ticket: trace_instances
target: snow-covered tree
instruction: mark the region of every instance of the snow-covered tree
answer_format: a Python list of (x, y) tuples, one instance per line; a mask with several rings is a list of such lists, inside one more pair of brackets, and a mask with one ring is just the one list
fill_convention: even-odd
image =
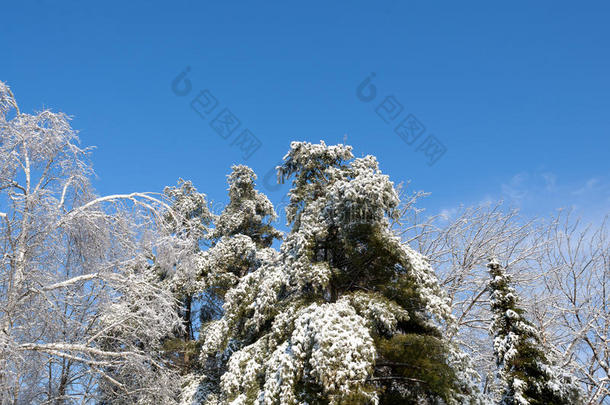
[(214, 216), (210, 211), (208, 202), (205, 194), (199, 193), (191, 182), (179, 178), (177, 186), (164, 188), (164, 195), (171, 208), (164, 216), (166, 233), (183, 244), (179, 250), (180, 255), (175, 255), (176, 249), (163, 249), (155, 252), (152, 258), (154, 264), (150, 270), (158, 277), (158, 281), (172, 292), (176, 300), (180, 303), (179, 315), (182, 320), (182, 327), (166, 338), (163, 344), (165, 353), (172, 361), (174, 366), (182, 373), (187, 372), (192, 366), (191, 362), (196, 354), (196, 328), (198, 324), (198, 313), (209, 309), (209, 302), (203, 302), (201, 291), (203, 283), (199, 271), (202, 249), (209, 241), (208, 235)]
[[(180, 323), (175, 314), (175, 303), (169, 292), (156, 286), (142, 270), (148, 262), (147, 252), (169, 242), (156, 236), (156, 230), (167, 207), (153, 195), (142, 193), (98, 197), (92, 191), (89, 180), (92, 173), (88, 160), (88, 150), (81, 147), (66, 115), (46, 110), (32, 115), (21, 112), (10, 89), (0, 81), (0, 403), (23, 404), (92, 402), (103, 384), (109, 383), (120, 397), (156, 403), (174, 395), (176, 386), (165, 370), (158, 352), (148, 350)], [(122, 374), (121, 370), (130, 370), (147, 384), (131, 386), (113, 377)]]
[(562, 363), (571, 369), (583, 384), (587, 404), (610, 404), (610, 234), (608, 216), (597, 224), (584, 224), (568, 210), (562, 210), (551, 222), (547, 234), (549, 243), (544, 255), (540, 259), (537, 269), (542, 279), (548, 299), (546, 305), (541, 305), (538, 311), (540, 320), (535, 324), (549, 336), (548, 342), (562, 359)]
[[(273, 241), (282, 237), (282, 233), (273, 227), (272, 223), (277, 217), (273, 205), (264, 194), (255, 189), (256, 176), (252, 170), (245, 165), (232, 166), (232, 172), (228, 177), (229, 189), (228, 187), (229, 202), (218, 217), (214, 218), (214, 227), (207, 236), (210, 242), (210, 248), (200, 254), (197, 270), (204, 289), (210, 300), (222, 301), (227, 290), (236, 285), (241, 278), (256, 268), (259, 263), (256, 259), (257, 253), (268, 251)], [(202, 322), (208, 321), (216, 317), (217, 313), (202, 313)]]
[(580, 396), (580, 391), (576, 382), (571, 376), (553, 363), (548, 349), (544, 347), (537, 329), (525, 317), (525, 311), (520, 307), (516, 291), (512, 288), (510, 278), (498, 262), (493, 259), (487, 264), (491, 278), (489, 285), (493, 318), (491, 330), (494, 337), (493, 345), (502, 389), (500, 405), (576, 404), (583, 403)]
[(202, 332), (202, 356), (213, 354), (226, 362), (218, 387), (209, 384), (204, 377), (194, 378), (186, 387), (186, 403), (278, 404), (415, 403), (469, 403), (478, 401), (478, 394), (471, 381), (473, 376), (466, 358), (443, 337), (442, 328), (453, 325), (448, 303), (428, 262), (390, 231), (390, 221), (399, 202), (393, 184), (380, 171), (376, 160), (371, 156), (354, 160), (350, 146), (293, 142), (278, 173), (281, 179), (293, 178), (287, 217), (292, 226), (278, 254), (271, 249), (255, 252), (257, 267), (242, 277), (225, 295), (224, 317), (206, 326)]
[(542, 221), (525, 219), (517, 210), (504, 207), (502, 202), (481, 204), (473, 207), (459, 207), (431, 217), (424, 216), (421, 209), (410, 207), (401, 217), (402, 224), (398, 228), (401, 235), (413, 247), (426, 255), (434, 266), (440, 282), (451, 301), (452, 312), (456, 319), (456, 329), (446, 329), (448, 339), (456, 342), (468, 353), (480, 374), (484, 377), (483, 392), (492, 392), (495, 372), (495, 361), (489, 333), (492, 318), (490, 310), (488, 290), (489, 275), (487, 265), (489, 256), (501, 256), (510, 268), (516, 283), (528, 292), (527, 299), (522, 303), (529, 310), (533, 309), (533, 305), (544, 306), (550, 302), (534, 292), (540, 292), (540, 277), (535, 268), (547, 245)]
[(453, 313), (457, 320), (457, 331), (448, 330), (451, 338), (467, 351), (480, 374), (485, 376), (483, 392), (494, 392), (495, 362), (491, 338), (488, 332), (492, 322), (488, 293), (489, 275), (487, 265), (489, 256), (503, 257), (503, 268), (510, 268), (511, 278), (520, 293), (520, 306), (529, 314), (530, 320), (538, 330), (542, 341), (561, 367), (577, 377), (584, 391), (585, 404), (605, 404), (610, 398), (610, 358), (609, 343), (610, 317), (607, 310), (609, 299), (608, 290), (610, 246), (607, 221), (586, 225), (567, 210), (559, 210), (557, 217), (546, 220), (542, 218), (527, 218), (516, 210), (507, 208), (498, 202), (468, 207), (458, 207), (435, 216), (426, 216), (411, 204), (405, 208), (397, 227), (404, 240), (428, 257), (434, 266), (441, 283), (451, 300)]
[[(236, 285), (241, 278), (254, 271), (260, 266), (262, 256), (277, 256), (277, 251), (270, 247), (273, 241), (281, 238), (282, 233), (274, 228), (272, 223), (277, 217), (273, 206), (266, 196), (255, 189), (256, 176), (250, 168), (240, 165), (232, 167), (232, 173), (228, 176), (229, 190), (229, 202), (220, 215), (214, 219), (214, 227), (207, 236), (211, 243), (210, 248), (200, 253), (196, 264), (197, 280), (197, 287), (205, 301), (202, 305), (200, 318), (203, 326), (217, 318), (221, 312), (214, 307), (223, 302), (226, 292)], [(200, 363), (195, 371), (184, 378), (186, 389), (182, 397), (192, 401), (194, 390), (208, 388), (218, 390), (219, 379), (226, 367), (226, 358), (206, 352), (201, 355)]]
[(265, 195), (255, 189), (256, 174), (249, 167), (242, 165), (232, 166), (232, 172), (228, 177), (229, 189), (228, 189), (230, 201), (215, 223), (215, 227), (212, 231), (210, 237), (217, 241), (224, 237), (231, 237), (239, 234), (247, 236), (260, 248), (271, 246), (274, 239), (280, 239), (282, 235), (272, 224), (277, 218), (273, 205)]

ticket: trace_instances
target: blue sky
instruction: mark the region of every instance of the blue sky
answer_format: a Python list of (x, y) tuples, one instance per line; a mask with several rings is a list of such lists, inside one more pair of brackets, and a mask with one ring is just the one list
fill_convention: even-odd
[[(226, 201), (225, 177), (233, 163), (246, 163), (262, 177), (283, 157), (292, 139), (341, 143), (346, 137), (357, 155), (375, 154), (395, 182), (411, 180), (412, 188), (433, 193), (421, 205), (434, 212), (501, 198), (531, 214), (547, 214), (559, 206), (574, 206), (583, 217), (595, 220), (610, 207), (610, 2), (400, 2), (395, 0), (338, 2), (82, 2), (40, 0), (7, 3), (2, 6), (0, 78), (11, 86), (24, 112), (49, 108), (72, 115), (84, 145), (96, 145), (93, 160), (98, 177), (94, 185), (101, 194), (137, 191), (159, 191), (180, 177), (191, 180), (214, 201)], [(226, 108), (241, 124), (224, 140), (210, 124)], [(426, 131), (405, 142), (394, 129), (411, 114)], [(246, 160), (238, 140), (245, 129), (260, 142), (260, 147)], [(172, 81), (188, 66), (191, 92), (181, 97), (172, 90)], [(376, 98), (366, 103), (357, 96), (357, 88), (372, 72)], [(208, 115), (200, 116), (190, 105), (205, 90), (209, 108), (216, 106)], [(431, 167), (425, 150), (433, 138), (444, 153)], [(288, 186), (277, 189), (261, 186), (277, 204)]]

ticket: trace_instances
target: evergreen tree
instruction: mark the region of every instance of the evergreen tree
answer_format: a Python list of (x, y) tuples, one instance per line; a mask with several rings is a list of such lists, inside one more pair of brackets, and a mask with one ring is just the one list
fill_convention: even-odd
[(490, 276), (489, 289), (491, 296), (491, 307), (493, 315), (492, 330), (494, 337), (494, 351), (499, 372), (498, 376), (502, 390), (499, 401), (501, 405), (570, 405), (582, 403), (579, 389), (573, 378), (553, 364), (536, 328), (526, 319), (524, 310), (519, 307), (519, 298), (511, 283), (511, 279), (497, 261), (491, 260), (488, 265)]
[(227, 362), (217, 388), (195, 377), (185, 388), (185, 403), (225, 404), (344, 404), (367, 403), (407, 404), (476, 403), (479, 399), (466, 358), (443, 337), (442, 328), (452, 324), (449, 305), (428, 262), (391, 232), (389, 219), (396, 215), (399, 198), (389, 178), (382, 174), (374, 157), (354, 159), (350, 147), (294, 142), (278, 173), (282, 180), (293, 178), (287, 217), (292, 227), (278, 254), (272, 249), (255, 252), (257, 267), (246, 274), (225, 294), (224, 317), (207, 325), (203, 331), (202, 357), (213, 354)]
[(278, 218), (272, 204), (266, 196), (255, 189), (256, 176), (252, 169), (243, 165), (232, 166), (232, 172), (228, 177), (229, 187), (228, 191), (230, 199), (229, 203), (215, 222), (215, 227), (211, 232), (210, 238), (217, 241), (224, 237), (231, 237), (239, 234), (248, 236), (257, 247), (261, 248), (270, 247), (274, 239), (281, 239), (282, 233), (273, 227), (272, 222)]
[[(222, 301), (227, 290), (235, 285), (244, 276), (255, 269), (259, 262), (256, 258), (258, 254), (265, 252), (277, 253), (274, 249), (268, 250), (275, 239), (281, 239), (282, 233), (273, 227), (272, 223), (277, 217), (273, 205), (265, 195), (255, 189), (256, 174), (249, 167), (242, 165), (232, 166), (232, 171), (228, 178), (228, 185), (229, 203), (214, 221), (214, 228), (209, 231), (208, 238), (211, 242), (211, 247), (200, 255), (198, 267), (199, 276), (203, 281), (207, 294), (217, 301)], [(202, 323), (214, 319), (214, 314), (207, 314), (202, 311)]]
[[(196, 265), (197, 271), (198, 287), (209, 304), (201, 308), (200, 317), (203, 328), (219, 316), (222, 311), (214, 311), (215, 307), (224, 301), (226, 292), (237, 284), (241, 278), (254, 271), (269, 257), (275, 258), (279, 252), (270, 247), (274, 240), (282, 238), (282, 233), (273, 227), (272, 223), (277, 217), (273, 205), (266, 196), (255, 189), (256, 174), (245, 165), (232, 166), (232, 173), (228, 176), (229, 190), (229, 203), (214, 221), (214, 228), (207, 234), (211, 244), (210, 248), (200, 254)], [(184, 378), (185, 391), (182, 396), (192, 402), (192, 397), (204, 392), (209, 395), (219, 391), (220, 377), (226, 368), (227, 357), (207, 351), (201, 354), (199, 368)]]
[(169, 200), (171, 205), (164, 219), (164, 224), (173, 243), (182, 243), (181, 255), (177, 257), (171, 253), (176, 250), (167, 249), (156, 252), (153, 269), (158, 273), (159, 280), (167, 285), (173, 293), (181, 308), (180, 315), (183, 321), (183, 328), (175, 331), (175, 336), (167, 338), (163, 346), (166, 353), (182, 373), (187, 372), (192, 366), (192, 358), (197, 352), (197, 346), (195, 340), (196, 311), (202, 309), (200, 293), (202, 286), (198, 270), (199, 259), (202, 253), (201, 246), (206, 242), (208, 233), (214, 217), (210, 211), (205, 194), (199, 193), (190, 181), (179, 179), (177, 187), (165, 187), (164, 194)]

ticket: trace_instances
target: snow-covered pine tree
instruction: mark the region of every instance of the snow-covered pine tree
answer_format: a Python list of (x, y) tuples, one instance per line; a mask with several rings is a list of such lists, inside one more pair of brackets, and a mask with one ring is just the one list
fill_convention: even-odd
[[(182, 371), (187, 372), (194, 366), (192, 356), (198, 351), (194, 328), (198, 320), (202, 324), (218, 317), (221, 312), (220, 307), (224, 293), (254, 266), (255, 250), (268, 248), (274, 240), (281, 238), (281, 233), (272, 226), (271, 222), (277, 218), (273, 206), (267, 197), (254, 188), (256, 176), (250, 168), (240, 165), (232, 167), (232, 173), (228, 176), (229, 190), (229, 203), (218, 217), (210, 212), (205, 195), (198, 192), (191, 182), (180, 179), (177, 187), (166, 187), (165, 194), (171, 201), (171, 209), (166, 216), (166, 221), (172, 234), (189, 245), (185, 251), (191, 253), (179, 258), (172, 258), (174, 271), (171, 275), (161, 274), (161, 279), (167, 280), (183, 307), (184, 330), (174, 339), (167, 339), (165, 346), (168, 353), (181, 353), (180, 360)], [(205, 250), (200, 249), (203, 244), (209, 245), (209, 249)], [(195, 318), (195, 312), (199, 312), (199, 320)]]
[[(214, 228), (210, 231), (208, 238), (211, 242), (211, 247), (201, 254), (198, 271), (206, 287), (206, 293), (211, 299), (221, 303), (227, 290), (232, 287), (245, 275), (252, 271), (260, 263), (256, 258), (258, 254), (268, 253), (273, 255), (278, 253), (273, 249), (269, 249), (274, 240), (281, 239), (282, 235), (272, 224), (277, 218), (273, 205), (264, 194), (255, 189), (256, 174), (249, 167), (242, 165), (232, 166), (232, 172), (228, 177), (228, 185), (229, 203), (214, 221)], [(202, 312), (202, 323), (217, 318), (217, 314)]]
[[(210, 248), (200, 254), (197, 266), (199, 285), (208, 305), (202, 306), (200, 319), (204, 328), (211, 321), (218, 318), (220, 312), (213, 310), (215, 306), (224, 301), (226, 292), (237, 284), (242, 277), (255, 270), (264, 261), (270, 257), (277, 261), (278, 252), (270, 246), (273, 241), (282, 237), (282, 233), (273, 227), (272, 223), (277, 217), (273, 205), (264, 194), (255, 189), (256, 174), (249, 167), (242, 165), (232, 166), (232, 173), (228, 176), (229, 190), (229, 203), (214, 221), (214, 227), (207, 236), (211, 243)], [(185, 377), (183, 397), (185, 402), (197, 402), (193, 397), (210, 394), (219, 390), (220, 377), (226, 368), (227, 356), (206, 352), (201, 354), (199, 368)]]
[(281, 239), (282, 235), (271, 223), (277, 218), (273, 205), (264, 194), (255, 189), (256, 176), (252, 169), (244, 165), (237, 165), (232, 167), (232, 172), (228, 177), (229, 189), (228, 189), (230, 201), (215, 223), (215, 228), (211, 231), (210, 238), (217, 241), (224, 237), (231, 237), (239, 234), (248, 236), (257, 247), (261, 248), (270, 247), (274, 239)]
[(488, 264), (491, 279), (489, 287), (493, 317), (491, 331), (494, 337), (494, 351), (498, 368), (498, 377), (502, 392), (498, 393), (501, 405), (573, 405), (583, 403), (578, 385), (569, 374), (553, 364), (547, 353), (550, 353), (544, 346), (537, 330), (525, 317), (525, 312), (519, 305), (519, 299), (515, 290), (511, 285), (511, 280), (504, 268), (493, 258)]
[(156, 268), (174, 269), (171, 274), (163, 273), (159, 274), (161, 280), (165, 280), (169, 284), (177, 299), (181, 302), (183, 310), (181, 315), (183, 319), (184, 329), (181, 337), (186, 341), (194, 340), (194, 308), (196, 297), (201, 288), (197, 266), (201, 253), (201, 245), (206, 242), (214, 217), (210, 211), (205, 194), (199, 193), (190, 181), (179, 179), (177, 187), (166, 187), (164, 193), (171, 203), (171, 207), (165, 217), (165, 221), (169, 233), (175, 236), (174, 240), (178, 240), (187, 245), (180, 251), (185, 252), (181, 257), (167, 256), (165, 252), (160, 252), (155, 259), (170, 262), (164, 266), (156, 266)]
[(185, 403), (210, 404), (364, 404), (368, 403), (407, 404), (475, 403), (479, 400), (464, 356), (444, 338), (440, 328), (451, 323), (450, 308), (431, 267), (423, 256), (412, 250), (390, 231), (389, 223), (399, 202), (397, 194), (389, 178), (381, 173), (374, 156), (354, 159), (349, 146), (293, 142), (278, 173), (282, 180), (293, 178), (287, 217), (292, 227), (278, 255), (271, 252), (256, 255), (258, 265), (225, 294), (224, 317), (209, 324), (202, 332), (202, 356), (212, 354), (228, 360), (217, 390), (194, 381), (186, 387)]

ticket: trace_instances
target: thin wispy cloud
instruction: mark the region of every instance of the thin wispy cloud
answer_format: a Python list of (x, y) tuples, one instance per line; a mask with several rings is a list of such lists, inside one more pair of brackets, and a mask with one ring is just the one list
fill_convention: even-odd
[(609, 210), (608, 202), (610, 201), (610, 180), (600, 176), (574, 181), (566, 180), (551, 172), (520, 172), (511, 177), (506, 183), (501, 184), (499, 198), (505, 201), (510, 205), (520, 209), (525, 213), (531, 213), (537, 215), (552, 212), (560, 208), (571, 208), (580, 216), (594, 220), (607, 214)]
[[(466, 205), (485, 206), (501, 201), (508, 207), (518, 209), (527, 216), (544, 216), (551, 215), (559, 209), (567, 208), (573, 210), (575, 214), (590, 222), (598, 221), (610, 213), (610, 180), (599, 176), (577, 181), (570, 181), (563, 179), (555, 173), (544, 171), (525, 171), (514, 174), (510, 177), (495, 190), (493, 190), (481, 197), (475, 195), (463, 200), (474, 202)], [(439, 210), (438, 214), (441, 220), (447, 221), (454, 217), (459, 211), (460, 205), (445, 207)]]

